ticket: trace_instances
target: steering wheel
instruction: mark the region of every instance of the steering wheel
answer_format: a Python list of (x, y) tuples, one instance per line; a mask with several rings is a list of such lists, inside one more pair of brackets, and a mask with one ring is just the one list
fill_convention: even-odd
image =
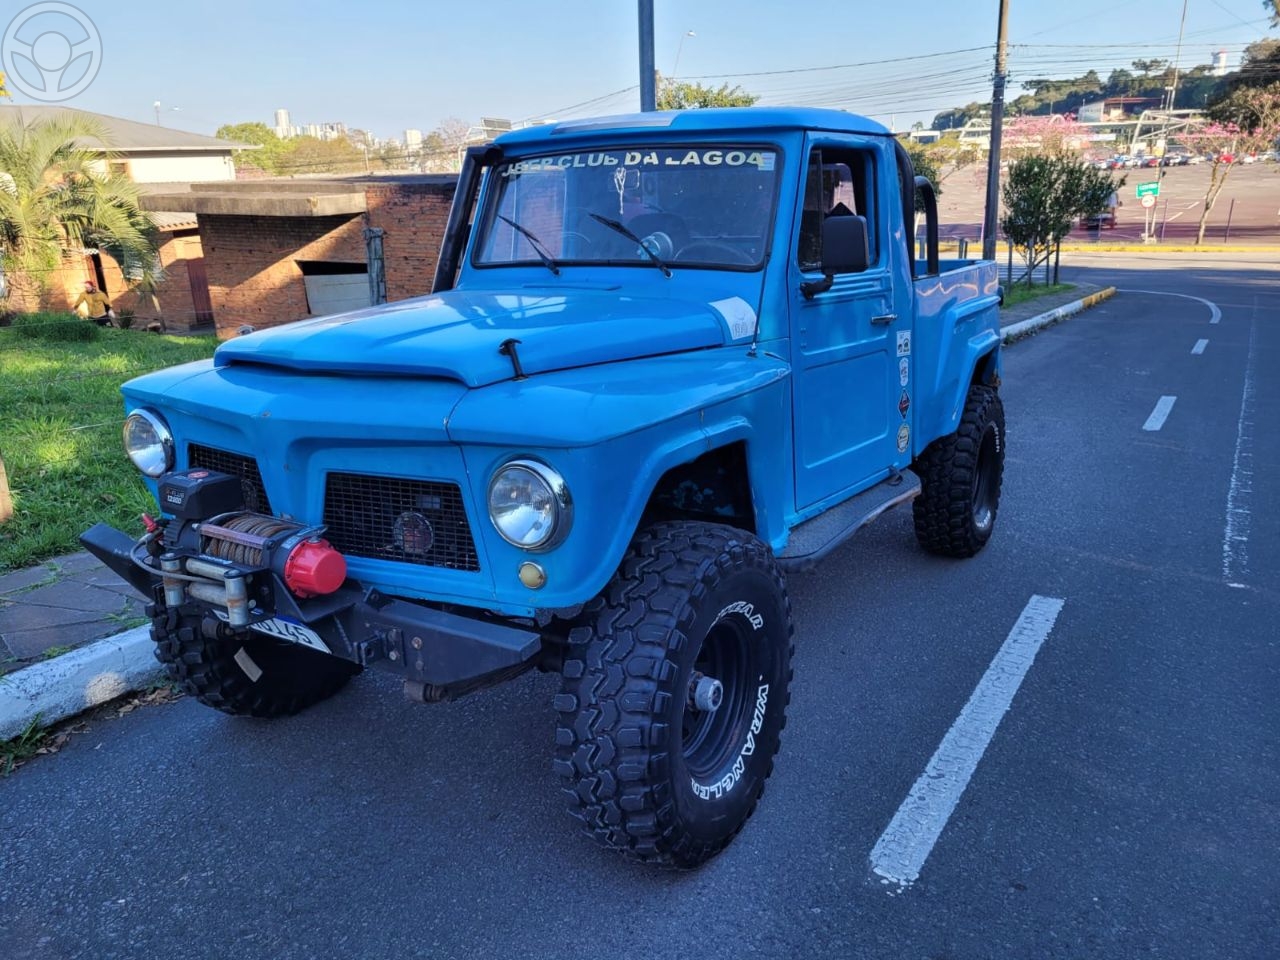
[(561, 234), (560, 248), (562, 257), (567, 256), (565, 251), (570, 248), (574, 249), (580, 254), (591, 248), (594, 244), (593, 240), (581, 232), (565, 230)]
[(713, 240), (696, 240), (680, 248), (673, 259), (677, 262), (695, 260), (727, 261), (732, 264), (743, 265), (752, 265), (755, 261), (747, 254), (739, 248), (724, 242)]

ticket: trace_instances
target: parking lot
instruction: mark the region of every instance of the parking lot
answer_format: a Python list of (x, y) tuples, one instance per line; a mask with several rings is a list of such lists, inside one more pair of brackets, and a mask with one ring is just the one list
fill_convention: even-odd
[[(1105, 229), (1095, 236), (1094, 231), (1075, 229), (1069, 240), (1082, 242), (1141, 242), (1144, 226), (1144, 210), (1136, 196), (1136, 184), (1160, 181), (1160, 194), (1151, 212), (1151, 230), (1161, 242), (1181, 245), (1194, 242), (1212, 165), (1204, 164), (1157, 169), (1141, 168), (1112, 171), (1127, 178), (1119, 194), (1124, 205), (1119, 209), (1115, 229)], [(1280, 164), (1269, 162), (1234, 165), (1210, 215), (1205, 236), (1205, 245), (1280, 243)], [(946, 177), (939, 202), (943, 236), (980, 237), (984, 199), (985, 165), (978, 164), (963, 168)]]
[[(1002, 390), (1008, 415), (1008, 460), (998, 531), (983, 554), (963, 564), (926, 556), (914, 545), (909, 511), (894, 511), (790, 586), (797, 620), (794, 695), (777, 769), (756, 815), (729, 850), (696, 873), (670, 873), (628, 865), (574, 832), (551, 773), (553, 677), (534, 675), (451, 705), (413, 707), (387, 677), (369, 673), (336, 698), (289, 721), (234, 721), (187, 699), (102, 722), (0, 785), (6, 843), (0, 849), (0, 951), (10, 960), (144, 956), (706, 957), (1188, 958), (1276, 956), (1274, 851), (1280, 846), (1276, 620), (1280, 615), (1280, 518), (1276, 514), (1280, 386), (1264, 373), (1280, 362), (1274, 257), (1074, 257), (1066, 277), (1118, 284), (1121, 292), (1103, 305), (1008, 349)], [(1204, 167), (1170, 171), (1171, 192), (1191, 189)], [(1237, 190), (1268, 172), (1241, 169)]]

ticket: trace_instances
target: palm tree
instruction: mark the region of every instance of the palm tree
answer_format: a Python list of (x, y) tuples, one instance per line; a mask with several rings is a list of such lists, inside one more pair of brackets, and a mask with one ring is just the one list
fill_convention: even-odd
[(77, 255), (89, 246), (105, 249), (125, 267), (125, 261), (148, 266), (155, 261), (154, 225), (139, 205), (139, 189), (124, 177), (111, 172), (104, 130), (95, 123), (68, 115), (29, 123), (0, 124), (0, 262), (18, 306), (32, 308), (63, 259)]

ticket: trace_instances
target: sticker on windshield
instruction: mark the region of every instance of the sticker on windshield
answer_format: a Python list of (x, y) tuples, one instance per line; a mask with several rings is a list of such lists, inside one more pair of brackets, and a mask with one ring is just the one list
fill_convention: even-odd
[(665, 148), (645, 150), (628, 150), (613, 152), (588, 152), (539, 157), (513, 162), (500, 168), (499, 175), (504, 178), (541, 171), (579, 169), (602, 167), (753, 167), (762, 172), (774, 172), (777, 152), (768, 150), (705, 148)]
[(708, 304), (724, 318), (730, 330), (731, 340), (737, 340), (755, 335), (758, 324), (757, 315), (749, 303), (739, 297), (732, 297), (712, 302)]

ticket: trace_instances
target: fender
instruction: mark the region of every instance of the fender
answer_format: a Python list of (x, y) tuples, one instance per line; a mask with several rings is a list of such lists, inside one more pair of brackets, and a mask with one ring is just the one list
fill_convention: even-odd
[[(460, 402), (447, 428), (462, 450), (474, 502), (485, 505), (490, 477), (504, 462), (522, 457), (541, 459), (562, 474), (573, 498), (574, 526), (564, 541), (547, 552), (526, 551), (509, 545), (483, 515), (474, 526), (482, 540), (494, 583), (492, 602), (501, 613), (529, 616), (534, 610), (568, 608), (594, 597), (614, 574), (636, 531), (653, 490), (666, 471), (735, 441), (783, 435), (789, 408), (786, 396), (787, 367), (773, 358), (744, 356), (739, 347), (737, 359), (711, 358), (711, 351), (692, 357), (670, 357), (616, 365), (616, 370), (577, 370), (535, 378), (519, 384), (521, 403), (510, 405), (505, 383), (471, 393)], [(757, 526), (763, 539), (775, 539), (784, 509), (763, 495), (787, 489), (783, 481), (756, 485), (764, 470), (780, 469), (779, 451), (758, 450), (747, 445)], [(640, 366), (650, 367), (647, 377), (661, 370), (667, 393), (632, 393), (628, 388)], [(533, 591), (521, 584), (517, 572), (522, 562), (536, 562), (546, 574), (546, 586)], [(622, 434), (619, 420), (643, 425)], [(528, 443), (512, 447), (511, 437), (523, 435)], [(600, 423), (611, 427), (603, 436), (591, 429)], [(709, 362), (718, 373), (712, 377), (705, 368)]]

